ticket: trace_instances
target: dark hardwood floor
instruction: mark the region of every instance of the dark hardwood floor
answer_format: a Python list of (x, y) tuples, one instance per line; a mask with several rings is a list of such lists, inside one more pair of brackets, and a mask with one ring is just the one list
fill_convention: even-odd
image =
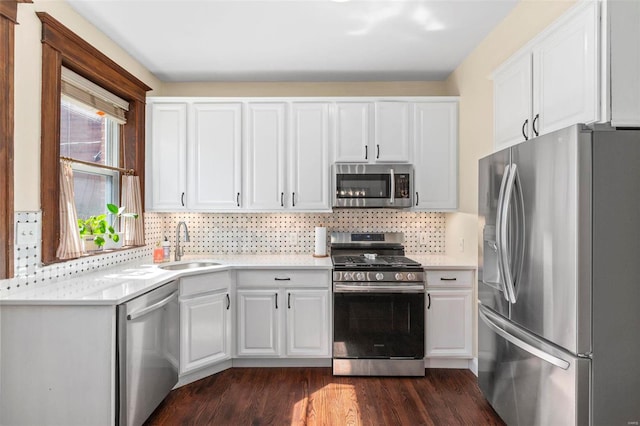
[(172, 391), (147, 421), (146, 425), (498, 425), (504, 424), (481, 394), (474, 375), (469, 370), (427, 369), (425, 378), (338, 377), (333, 376), (330, 368), (233, 368)]

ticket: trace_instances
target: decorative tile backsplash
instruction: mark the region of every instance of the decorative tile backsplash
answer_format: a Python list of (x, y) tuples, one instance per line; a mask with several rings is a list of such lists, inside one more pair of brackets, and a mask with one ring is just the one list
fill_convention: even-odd
[[(332, 231), (351, 232), (374, 232), (397, 231), (405, 233), (405, 250), (410, 253), (429, 254), (442, 254), (445, 250), (445, 226), (446, 218), (444, 213), (426, 213), (373, 209), (337, 210), (332, 213), (253, 213), (249, 214), (165, 213), (147, 214), (147, 243), (162, 241), (166, 235), (173, 248), (175, 246), (176, 228), (179, 221), (185, 221), (189, 229), (190, 242), (183, 244), (186, 254), (312, 254), (314, 250), (315, 226), (327, 227), (328, 237)], [(425, 244), (420, 244), (422, 233)], [(181, 235), (181, 244), (185, 236)]]
[[(171, 243), (172, 253), (175, 246), (176, 228), (179, 221), (186, 221), (191, 241), (183, 244), (186, 254), (312, 254), (314, 250), (316, 226), (326, 226), (329, 236), (332, 231), (349, 232), (375, 232), (396, 231), (404, 233), (406, 252), (418, 254), (442, 254), (445, 250), (445, 229), (446, 215), (442, 213), (427, 213), (374, 209), (338, 210), (330, 213), (145, 213), (145, 237), (147, 246), (123, 251), (110, 252), (45, 266), (41, 265), (41, 212), (16, 212), (14, 223), (37, 223), (36, 243), (23, 245), (16, 244), (14, 252), (15, 278), (0, 281), (0, 294), (71, 278), (80, 274), (138, 259), (150, 257), (154, 246), (166, 236)], [(184, 238), (181, 234), (181, 244)]]

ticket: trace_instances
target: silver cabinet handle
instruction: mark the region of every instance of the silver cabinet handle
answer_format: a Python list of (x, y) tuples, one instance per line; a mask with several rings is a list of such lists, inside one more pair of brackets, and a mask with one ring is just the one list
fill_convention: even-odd
[(368, 158), (368, 147), (369, 146), (365, 145), (365, 160), (369, 159)]
[(134, 320), (150, 313), (156, 310), (161, 308), (170, 302), (178, 293), (176, 290), (167, 297), (156, 303), (148, 307), (132, 313), (127, 315), (127, 320)]
[(227, 306), (226, 309), (229, 310), (230, 308), (230, 297), (228, 293), (226, 295), (227, 302)]
[(528, 140), (529, 139), (527, 133), (525, 133), (525, 129), (528, 123), (528, 119), (526, 119), (523, 124), (521, 129), (524, 140)]
[(295, 192), (293, 192), (292, 195), (292, 206), (295, 207)]
[(420, 193), (416, 192), (416, 204), (414, 205), (418, 206), (419, 204), (419, 194)]
[(278, 293), (275, 293), (275, 309), (278, 309)]
[(237, 207), (240, 207), (240, 192), (238, 192), (236, 197)]
[(181, 204), (184, 208), (185, 204), (184, 200), (185, 192), (182, 192), (181, 197)]
[(380, 145), (378, 144), (377, 143), (376, 148), (377, 148), (376, 159), (379, 159), (380, 155)]
[(557, 367), (567, 370), (570, 366), (569, 362), (546, 352), (542, 349), (535, 346), (525, 341), (519, 337), (506, 331), (500, 326), (503, 321), (494, 315), (488, 312), (481, 304), (479, 307), (479, 316), (488, 327), (497, 334), (516, 346), (538, 358), (543, 360)]
[(281, 192), (281, 207), (284, 207), (284, 192)]

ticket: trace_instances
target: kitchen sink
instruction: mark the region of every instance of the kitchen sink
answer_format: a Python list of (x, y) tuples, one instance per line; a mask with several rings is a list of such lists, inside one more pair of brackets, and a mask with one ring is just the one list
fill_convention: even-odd
[(208, 261), (195, 261), (193, 262), (182, 263), (174, 264), (170, 264), (159, 266), (160, 269), (169, 270), (185, 270), (220, 265), (220, 263)]

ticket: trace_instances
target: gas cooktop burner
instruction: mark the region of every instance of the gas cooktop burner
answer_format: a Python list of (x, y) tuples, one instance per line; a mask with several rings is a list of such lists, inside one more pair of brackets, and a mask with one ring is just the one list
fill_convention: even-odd
[(404, 256), (392, 255), (365, 256), (365, 254), (360, 255), (341, 255), (333, 256), (332, 259), (334, 266), (347, 267), (354, 267), (358, 268), (365, 267), (371, 268), (380, 267), (420, 267), (421, 264)]

